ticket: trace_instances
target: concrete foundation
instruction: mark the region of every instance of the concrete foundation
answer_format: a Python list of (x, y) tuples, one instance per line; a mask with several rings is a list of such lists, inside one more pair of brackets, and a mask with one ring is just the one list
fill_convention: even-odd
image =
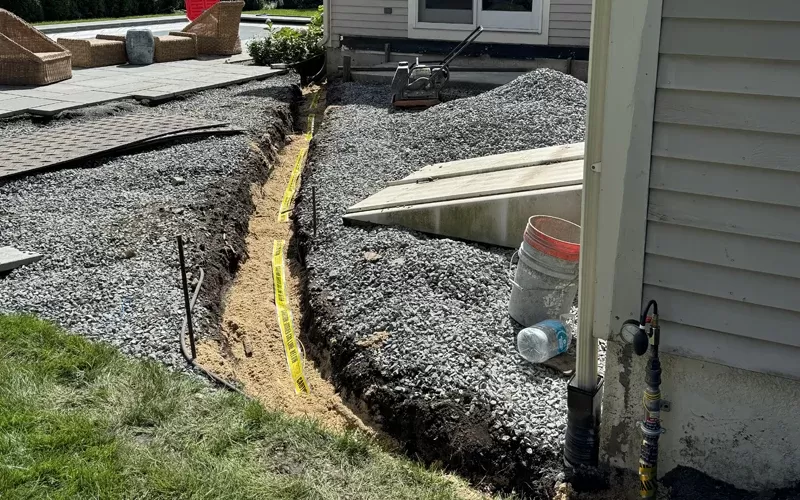
[[(659, 477), (679, 466), (691, 467), (739, 488), (755, 490), (793, 486), (800, 480), (800, 381), (786, 379), (729, 367), (695, 359), (662, 354), (663, 375), (662, 392), (664, 399), (670, 402), (670, 412), (662, 412), (662, 424), (667, 431), (660, 439)], [(601, 432), (601, 461), (613, 466), (633, 471), (637, 469), (641, 437), (636, 422), (642, 419), (642, 395), (646, 357), (635, 357), (630, 346), (609, 340), (606, 363)], [(669, 336), (669, 330), (662, 330), (662, 336)]]

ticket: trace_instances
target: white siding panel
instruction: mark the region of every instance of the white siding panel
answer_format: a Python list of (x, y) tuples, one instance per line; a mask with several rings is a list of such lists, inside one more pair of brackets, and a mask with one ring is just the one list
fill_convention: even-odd
[(650, 221), (647, 228), (646, 247), (647, 253), (721, 266), (789, 277), (800, 278), (800, 246), (794, 243), (775, 240), (756, 238), (731, 233), (717, 232), (695, 228)]
[(662, 23), (660, 53), (673, 54), (789, 60), (796, 61), (800, 60), (800, 52), (796, 49), (800, 38), (800, 23), (784, 23), (665, 18)]
[(796, 327), (800, 319), (800, 313), (774, 308), (685, 292), (673, 289), (644, 285), (643, 290), (643, 300), (656, 299), (659, 305), (659, 317), (667, 321), (703, 329), (716, 330), (736, 335), (793, 346), (800, 347), (800, 331)]
[(770, 96), (800, 97), (800, 62), (693, 56), (671, 55), (662, 54), (659, 60), (658, 79), (657, 84), (659, 88), (724, 92)]
[(651, 166), (650, 187), (658, 189), (765, 203), (770, 203), (800, 208), (800, 173), (740, 166), (727, 164), (693, 161), (659, 157), (653, 157)]
[[(331, 31), (333, 36), (343, 35), (406, 38), (408, 34), (408, 0), (331, 0)], [(389, 7), (393, 10), (391, 14), (385, 14), (383, 9)]]
[(699, 127), (660, 123), (654, 125), (653, 155), (658, 156), (767, 168), (800, 172), (800, 141), (797, 136), (764, 133), (716, 128)]
[(742, 95), (714, 92), (681, 91), (668, 89), (659, 89), (656, 95), (655, 121), (660, 122), (735, 129), (786, 134), (800, 134), (800, 99), (752, 95)]
[[(648, 212), (649, 220), (658, 221), (704, 229), (800, 243), (800, 208), (736, 200), (653, 189), (650, 193)], [(800, 263), (799, 253), (797, 263)]]
[(800, 379), (800, 363), (790, 361), (800, 359), (800, 348), (726, 333), (711, 329), (703, 329), (666, 321), (660, 321), (662, 331), (660, 351), (691, 357), (697, 357), (699, 353), (703, 353), (703, 359), (716, 363), (736, 366), (743, 369), (785, 377)]
[(730, 300), (771, 307), (776, 307), (800, 313), (800, 279), (771, 275), (743, 270), (705, 264), (694, 261), (677, 259), (655, 255), (648, 255), (644, 277), (644, 283), (651, 285)]
[(757, 4), (750, 0), (672, 0), (664, 3), (663, 12), (663, 17), (707, 19), (742, 20), (775, 21), (784, 22), (800, 22), (800, 2), (783, 0), (759, 0)]
[(550, 9), (550, 19), (548, 37), (548, 45), (574, 46), (589, 46), (592, 0), (551, 0)]

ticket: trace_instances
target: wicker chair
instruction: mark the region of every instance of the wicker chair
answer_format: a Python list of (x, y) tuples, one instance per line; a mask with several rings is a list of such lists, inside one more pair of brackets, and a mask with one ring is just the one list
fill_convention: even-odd
[(59, 45), (15, 15), (0, 8), (0, 84), (13, 85), (44, 85), (68, 79), (72, 76), (71, 56), (70, 52)]
[[(197, 46), (197, 36), (191, 33), (179, 32), (171, 32), (167, 35), (159, 36), (154, 39), (155, 43), (154, 62), (159, 63), (197, 58), (198, 53)], [(96, 37), (108, 40), (118, 40), (125, 41), (125, 36), (121, 35), (99, 35)]]
[(243, 1), (221, 1), (212, 6), (182, 30), (182, 32), (196, 34), (198, 42), (198, 52), (202, 55), (219, 55), (228, 56), (241, 53), (242, 51), (239, 35), (239, 28), (242, 10), (245, 5)]
[(95, 39), (80, 39), (58, 38), (57, 42), (72, 53), (72, 66), (86, 68), (126, 64), (127, 60), (125, 45), (125, 41), (102, 39), (99, 37)]

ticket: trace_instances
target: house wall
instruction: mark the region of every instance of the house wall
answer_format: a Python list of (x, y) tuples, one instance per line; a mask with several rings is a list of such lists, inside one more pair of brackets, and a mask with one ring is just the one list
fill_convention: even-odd
[[(795, 48), (800, 36), (800, 3), (777, 0), (703, 0), (663, 0), (655, 96), (642, 280), (629, 286), (641, 286), (641, 304), (656, 298), (660, 307), (663, 374), (662, 395), (671, 402), (671, 412), (661, 414), (667, 432), (660, 440), (659, 471), (662, 475), (678, 465), (691, 466), (743, 489), (790, 486), (800, 479), (800, 434), (796, 417), (800, 408), (800, 300), (800, 76), (800, 56)], [(635, 423), (642, 418), (641, 393), (644, 387), (644, 358), (633, 357), (630, 349), (611, 336), (607, 360), (600, 449), (606, 463), (635, 470), (641, 437)]]
[(548, 44), (558, 46), (589, 46), (591, 19), (592, 0), (551, 0), (548, 39)]
[[(331, 18), (331, 33), (334, 40), (341, 35), (354, 36), (394, 37), (401, 38), (408, 38), (408, 0), (330, 0)], [(589, 46), (592, 0), (551, 0), (550, 6), (549, 45), (578, 46)], [(392, 14), (385, 14), (385, 8), (392, 8)]]

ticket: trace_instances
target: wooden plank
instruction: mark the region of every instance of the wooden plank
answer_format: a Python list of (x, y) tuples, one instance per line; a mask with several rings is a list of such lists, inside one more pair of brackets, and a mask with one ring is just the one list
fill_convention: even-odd
[(655, 120), (659, 122), (683, 124), (800, 135), (800, 98), (770, 97), (751, 95), (660, 89), (656, 95)]
[(654, 255), (648, 255), (645, 261), (644, 283), (651, 285), (729, 300), (800, 312), (800, 303), (797, 299), (800, 294), (800, 279), (778, 276), (743, 270)]
[(394, 185), (414, 183), (422, 179), (437, 179), (465, 175), (471, 175), (488, 172), (505, 170), (544, 164), (578, 160), (583, 158), (584, 150), (584, 143), (574, 143), (576, 144), (563, 145), (506, 153), (437, 164), (426, 166), (404, 179), (388, 183), (388, 185)]
[(654, 127), (652, 155), (656, 156), (731, 164), (800, 172), (800, 140), (795, 136), (756, 132), (660, 123), (656, 123)]
[(406, 184), (391, 186), (349, 208), (348, 213), (382, 209), (400, 206), (470, 198), (581, 184), (583, 175), (583, 160), (521, 168), (505, 171), (490, 172), (481, 174), (446, 178), (418, 184)]
[(800, 207), (800, 173), (706, 162), (657, 157), (653, 157), (651, 164), (650, 188), (728, 198), (733, 199)]
[(682, 193), (651, 188), (648, 207), (648, 219), (657, 221), (718, 231), (800, 243), (800, 224), (794, 223), (800, 220), (800, 208)]
[(712, 264), (722, 266), (796, 278), (800, 278), (800, 266), (795, 265), (800, 259), (800, 246), (795, 243), (778, 240), (756, 238), (738, 234), (718, 232), (652, 221), (647, 224), (646, 249), (647, 253)]
[(800, 2), (781, 0), (759, 0), (757, 4), (750, 0), (664, 0), (663, 17), (668, 18), (674, 17), (681, 18), (708, 19), (747, 20), (759, 21), (800, 22)]
[(756, 21), (752, 22), (665, 18), (662, 23), (660, 52), (666, 54), (698, 55), (800, 61), (800, 51), (796, 50), (800, 34), (800, 23), (777, 23)]
[(564, 27), (562, 26), (556, 26), (554, 21), (575, 21), (580, 22), (591, 23), (591, 13), (550, 13), (550, 27)]
[[(661, 55), (659, 59), (658, 80), (658, 88), (725, 92), (771, 96), (800, 97), (800, 63), (787, 61), (671, 55)], [(769, 74), (769, 79), (763, 76)]]
[(796, 362), (800, 357), (800, 348), (734, 335), (711, 329), (702, 329), (667, 321), (660, 321), (662, 329), (661, 352), (708, 361), (747, 370), (800, 380), (800, 364)]
[(0, 273), (9, 271), (25, 265), (33, 263), (41, 260), (43, 256), (40, 254), (32, 252), (21, 251), (13, 247), (7, 246), (2, 246), (0, 249)]
[(800, 320), (800, 313), (684, 292), (648, 285), (644, 285), (642, 294), (643, 300), (656, 299), (659, 305), (659, 315), (663, 320), (706, 329), (712, 329), (746, 337), (800, 347), (800, 335), (797, 330), (797, 325)]

